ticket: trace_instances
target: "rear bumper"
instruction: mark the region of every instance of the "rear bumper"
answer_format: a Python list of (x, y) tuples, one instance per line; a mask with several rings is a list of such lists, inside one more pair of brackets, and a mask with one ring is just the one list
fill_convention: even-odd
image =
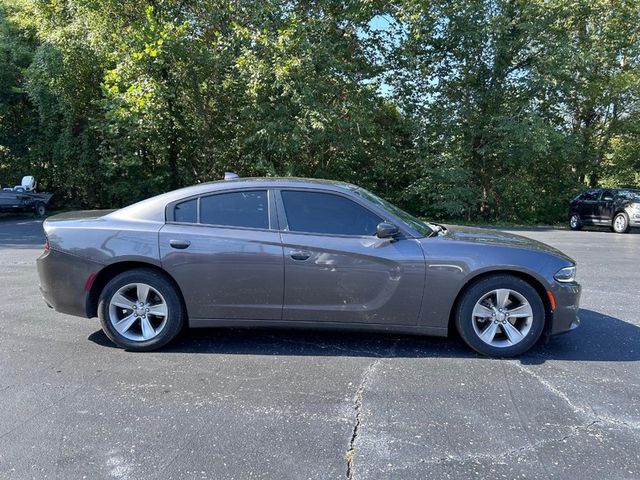
[(86, 306), (89, 293), (86, 289), (88, 280), (94, 273), (99, 271), (102, 266), (98, 263), (89, 261), (73, 255), (55, 250), (46, 250), (36, 261), (40, 282), (40, 290), (47, 305), (59, 312), (82, 317), (88, 317)]
[(580, 284), (574, 283), (563, 284), (555, 282), (551, 290), (556, 302), (556, 306), (552, 316), (552, 322), (550, 331), (550, 335), (555, 335), (567, 332), (573, 330), (579, 326), (580, 320), (578, 315), (581, 292)]

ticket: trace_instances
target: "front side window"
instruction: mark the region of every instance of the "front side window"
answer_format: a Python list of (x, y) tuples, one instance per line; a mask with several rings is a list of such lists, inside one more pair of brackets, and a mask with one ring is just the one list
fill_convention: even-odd
[(628, 200), (636, 201), (636, 202), (640, 201), (640, 190), (621, 190), (618, 194), (619, 197)]
[(355, 193), (367, 200), (379, 206), (400, 218), (400, 219), (422, 235), (428, 236), (434, 233), (434, 229), (432, 228), (425, 222), (405, 211), (393, 204), (364, 189), (358, 187), (352, 190)]
[(362, 236), (370, 236), (376, 234), (377, 225), (383, 220), (377, 215), (360, 205), (344, 197), (328, 193), (296, 191), (282, 191), (281, 194), (288, 223), (289, 230), (295, 232), (341, 235)]
[(200, 199), (200, 223), (210, 225), (266, 229), (269, 228), (268, 196), (266, 190), (259, 191), (247, 191), (224, 193), (207, 196)]

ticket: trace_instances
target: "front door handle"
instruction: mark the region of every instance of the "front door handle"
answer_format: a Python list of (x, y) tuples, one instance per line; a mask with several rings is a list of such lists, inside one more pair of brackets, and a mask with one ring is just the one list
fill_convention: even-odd
[(299, 260), (302, 261), (306, 260), (311, 256), (310, 252), (304, 251), (294, 251), (290, 253), (291, 258), (295, 260)]
[(175, 249), (185, 249), (189, 247), (191, 242), (187, 240), (179, 240), (173, 239), (169, 241), (170, 246)]

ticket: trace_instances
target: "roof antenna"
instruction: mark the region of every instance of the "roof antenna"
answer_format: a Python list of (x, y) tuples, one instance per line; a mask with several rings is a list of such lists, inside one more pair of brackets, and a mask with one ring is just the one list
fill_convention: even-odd
[(224, 180), (231, 180), (240, 178), (238, 174), (234, 172), (225, 172), (224, 175)]

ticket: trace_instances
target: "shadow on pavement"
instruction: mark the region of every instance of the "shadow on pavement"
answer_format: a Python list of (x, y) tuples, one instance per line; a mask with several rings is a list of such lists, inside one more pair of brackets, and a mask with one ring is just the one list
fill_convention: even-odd
[(0, 216), (0, 248), (4, 247), (19, 248), (30, 248), (42, 246), (45, 240), (44, 233), (42, 227), (43, 219), (38, 219), (31, 216)]
[[(398, 358), (485, 358), (472, 351), (459, 339), (388, 334), (355, 333), (351, 332), (268, 329), (221, 329), (189, 329), (160, 352), (170, 353), (189, 353), (239, 355), (331, 356)], [(580, 328), (565, 335), (552, 338), (549, 344), (536, 346), (529, 352), (518, 358), (522, 364), (541, 364), (548, 360), (583, 361), (640, 361), (640, 328), (618, 319), (592, 311), (581, 309), (580, 314), (582, 321)], [(89, 336), (89, 340), (103, 346), (115, 347), (100, 329)]]
[(543, 363), (547, 360), (621, 362), (640, 361), (640, 327), (634, 325), (619, 319), (592, 310), (580, 309), (579, 314), (581, 321), (580, 327), (574, 331), (552, 338), (549, 344), (537, 347), (527, 354), (519, 358), (523, 364), (534, 364)]

